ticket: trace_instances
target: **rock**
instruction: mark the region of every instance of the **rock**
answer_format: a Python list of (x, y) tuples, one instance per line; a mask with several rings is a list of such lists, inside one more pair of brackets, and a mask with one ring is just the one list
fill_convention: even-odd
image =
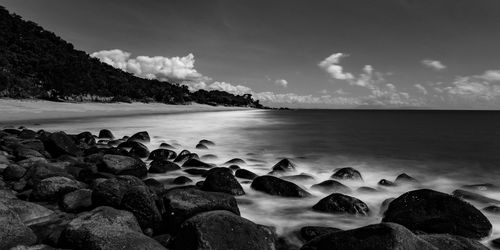
[(329, 233), (341, 231), (341, 229), (329, 227), (311, 226), (305, 226), (307, 227), (302, 227), (300, 230), (300, 235), (304, 241), (309, 241), (319, 236), (324, 235)]
[(194, 153), (182, 154), (182, 151), (181, 154), (178, 155), (174, 161), (175, 162), (181, 164), (182, 164), (188, 161), (189, 160), (194, 159), (199, 160), (199, 156), (198, 155)]
[(203, 184), (202, 189), (207, 191), (220, 192), (226, 193), (234, 195), (244, 195), (245, 193), (242, 187), (233, 175), (232, 170), (225, 168), (212, 168), (207, 172), (206, 176), (207, 176)]
[(132, 135), (129, 139), (128, 137), (128, 141), (133, 141), (146, 142), (150, 142), (150, 137), (147, 131), (142, 131)]
[(153, 237), (153, 239), (154, 239), (163, 246), (166, 247), (167, 247), (170, 242), (172, 238), (172, 236), (168, 234), (161, 234), (163, 235), (158, 235)]
[(286, 181), (276, 177), (267, 175), (265, 176), (260, 176), (254, 179), (251, 185), (251, 188), (268, 194), (273, 195), (288, 197), (305, 197), (310, 196), (310, 194), (292, 182)]
[(175, 149), (175, 147), (167, 143), (161, 143), (159, 147), (161, 148), (170, 149)]
[(361, 187), (356, 190), (357, 192), (370, 194), (371, 193), (379, 193), (380, 191), (374, 188), (368, 187)]
[(352, 180), (360, 180), (362, 181), (363, 179), (359, 171), (356, 170), (350, 167), (346, 167), (348, 168), (343, 168), (336, 170), (336, 172), (330, 177), (335, 179)]
[(202, 144), (198, 144), (194, 147), (197, 149), (202, 149), (205, 150), (209, 148), (205, 145), (203, 144)]
[(209, 140), (203, 139), (204, 140), (200, 140), (198, 144), (202, 144), (208, 146), (215, 146), (215, 143), (214, 142)]
[(83, 132), (77, 135), (76, 134), (76, 139), (79, 143), (77, 144), (81, 147), (88, 147), (96, 144), (96, 141), (94, 137), (91, 133), (87, 131), (88, 132)]
[(452, 192), (453, 196), (468, 200), (475, 201), (480, 203), (491, 204), (500, 204), (500, 201), (475, 193), (469, 191), (458, 189)]
[(244, 169), (237, 169), (235, 173), (235, 176), (239, 178), (247, 179), (252, 180), (259, 176), (258, 175), (248, 170)]
[(94, 206), (109, 206), (119, 208), (121, 204), (123, 196), (129, 188), (136, 186), (144, 186), (144, 183), (139, 179), (133, 176), (117, 176), (116, 178), (108, 179), (101, 182), (93, 189), (92, 196), (92, 202)]
[(57, 157), (65, 154), (75, 156), (80, 156), (84, 154), (76, 145), (73, 139), (64, 132), (57, 132), (49, 135), (44, 141), (44, 145), (46, 149), (53, 157)]
[(404, 194), (392, 201), (384, 215), (383, 222), (392, 222), (400, 224), (414, 231), (421, 231), (432, 234), (436, 233), (445, 234), (445, 233), (479, 239), (487, 236), (491, 233), (492, 226), (488, 219), (478, 210), (470, 204), (450, 195), (427, 189), (421, 189), (419, 190), (411, 191)]
[(322, 212), (331, 213), (345, 213), (357, 215), (368, 215), (370, 211), (367, 205), (362, 201), (356, 198), (338, 193), (334, 193), (322, 199), (312, 207), (314, 210)]
[(394, 198), (388, 198), (386, 199), (385, 199), (382, 203), (380, 207), (379, 214), (383, 215), (388, 208), (390, 203), (394, 200), (396, 199)]
[(64, 211), (69, 212), (78, 212), (86, 210), (92, 207), (92, 190), (88, 189), (81, 189), (68, 193), (64, 196), (60, 202), (60, 206)]
[(21, 179), (25, 174), (27, 170), (25, 168), (15, 164), (10, 164), (3, 172), (3, 178), (8, 181), (13, 181)]
[(18, 138), (25, 139), (33, 139), (37, 137), (37, 133), (35, 131), (27, 129), (23, 129), (18, 135)]
[(34, 200), (45, 201), (50, 201), (57, 200), (64, 195), (68, 193), (85, 187), (85, 184), (75, 180), (66, 177), (58, 176), (53, 176), (55, 177), (50, 177), (42, 180), (35, 186), (33, 190), (32, 197)]
[(350, 188), (339, 182), (334, 180), (327, 180), (322, 182), (311, 186), (311, 189), (318, 190), (322, 192), (331, 192), (344, 193), (348, 193), (352, 192)]
[(103, 129), (99, 131), (98, 137), (100, 138), (113, 139), (115, 138), (113, 134), (110, 130), (106, 129)]
[(385, 179), (381, 179), (378, 183), (378, 185), (386, 187), (392, 187), (396, 186), (396, 184), (392, 182)]
[(290, 160), (285, 158), (277, 163), (272, 167), (272, 172), (270, 173), (277, 173), (292, 172), (296, 170), (296, 168), (295, 164), (290, 161)]
[(403, 174), (398, 175), (395, 180), (394, 182), (396, 185), (407, 184), (417, 184), (420, 182), (414, 178), (410, 176), (405, 173), (401, 173)]
[(500, 214), (500, 207), (495, 205), (491, 205), (491, 206), (486, 207), (482, 210), (487, 212), (489, 213), (496, 214)]
[(176, 232), (181, 223), (187, 219), (199, 213), (216, 210), (226, 210), (240, 216), (240, 212), (237, 205), (236, 199), (231, 195), (223, 193), (202, 191), (192, 186), (187, 186), (185, 187), (179, 187), (168, 190), (164, 193), (163, 198), (166, 211), (163, 215), (165, 218), (165, 225), (169, 226), (170, 231)]
[(144, 180), (144, 184), (153, 192), (158, 195), (162, 194), (165, 189), (164, 185), (160, 182), (155, 179), (151, 178), (147, 178), (149, 179)]
[(208, 170), (204, 169), (192, 168), (183, 170), (185, 172), (192, 175), (205, 175)]
[(192, 250), (201, 249), (212, 250), (227, 249), (250, 250), (259, 249), (263, 250), (267, 249), (271, 250), (275, 250), (275, 237), (271, 231), (246, 219), (226, 211), (212, 211), (199, 214), (189, 219), (182, 224), (179, 232), (169, 245), (171, 250)]
[(238, 158), (234, 158), (230, 160), (228, 160), (228, 161), (223, 164), (225, 165), (237, 165), (246, 164), (246, 162), (242, 159)]
[(388, 250), (438, 250), (434, 246), (416, 236), (412, 232), (400, 225), (392, 223), (381, 223), (367, 226), (351, 230), (329, 233), (315, 238), (304, 245), (300, 250), (319, 250), (342, 249), (348, 249), (379, 250), (383, 249)]
[(479, 242), (475, 240), (453, 235), (445, 234), (424, 234), (419, 236), (420, 238), (426, 241), (435, 246), (439, 250), (488, 250), (488, 248)]
[(64, 249), (56, 248), (46, 245), (42, 244), (38, 244), (40, 245), (27, 246), (23, 246), (25, 245), (15, 247), (10, 249), (11, 250), (62, 250)]
[(54, 214), (55, 213), (51, 210), (35, 203), (22, 200), (15, 198), (8, 199), (4, 199), (0, 200), (0, 204), (5, 206), (18, 215), (20, 220), (26, 225), (30, 225), (36, 222)]
[(113, 249), (135, 249), (142, 250), (155, 249), (165, 249), (159, 243), (143, 234), (133, 214), (127, 211), (117, 210), (110, 207), (99, 207), (91, 211), (79, 214), (79, 216), (72, 220), (64, 231), (61, 237), (62, 245), (77, 250), (90, 250)]
[(492, 245), (496, 247), (500, 247), (500, 238), (498, 238), (491, 241), (491, 243)]
[(5, 189), (0, 189), (0, 201), (4, 199), (16, 199), (17, 197), (15, 193), (11, 190)]
[(32, 158), (43, 158), (46, 157), (39, 152), (33, 149), (31, 149), (23, 147), (19, 147), (14, 150), (14, 155), (16, 156), (17, 160), (22, 160)]
[(45, 148), (43, 143), (41, 140), (35, 139), (32, 139), (28, 140), (24, 140), (21, 142), (22, 146), (22, 147), (34, 150), (40, 152), (45, 152)]
[(155, 230), (159, 229), (162, 217), (155, 203), (156, 196), (147, 187), (143, 186), (135, 186), (128, 189), (125, 193), (122, 199), (121, 203), (121, 207), (126, 210), (132, 212), (137, 219), (137, 220), (142, 229), (151, 228)]
[(182, 168), (175, 163), (164, 159), (156, 159), (158, 160), (154, 160), (150, 163), (150, 167), (148, 171), (151, 173), (164, 173), (181, 169)]
[(230, 165), (228, 168), (234, 171), (238, 170), (239, 169), (241, 168), (237, 165)]
[(487, 183), (484, 183), (480, 184), (476, 184), (466, 185), (462, 186), (462, 188), (479, 191), (496, 191), (500, 190), (500, 186), (494, 185), (496, 184)]
[(206, 154), (204, 155), (203, 155), (199, 158), (204, 161), (209, 161), (218, 159), (218, 157), (216, 155), (212, 154)]
[(17, 214), (3, 204), (0, 203), (0, 250), (7, 250), (18, 245), (32, 245), (36, 243), (37, 239), (36, 235), (25, 225), (23, 223)]
[(176, 178), (172, 181), (173, 184), (178, 185), (182, 185), (193, 182), (191, 179), (185, 176), (180, 176)]
[[(131, 156), (135, 156), (140, 158), (144, 158), (148, 157), (150, 153), (148, 148), (143, 144), (139, 142), (135, 142), (134, 145), (129, 152), (129, 153)], [(133, 140), (132, 142), (134, 142)]]
[(42, 243), (54, 246), (57, 246), (59, 243), (60, 237), (67, 225), (76, 215), (70, 214), (60, 213), (62, 214), (55, 214), (51, 216), (44, 220), (38, 222), (29, 226), (31, 230), (35, 233), (38, 239), (38, 243)]
[(126, 156), (115, 155), (105, 154), (102, 159), (103, 163), (98, 170), (117, 175), (132, 175), (141, 178), (147, 176), (147, 169), (145, 163), (138, 159)]
[(181, 166), (187, 168), (193, 168), (191, 167), (198, 168), (212, 168), (213, 166), (213, 165), (203, 162), (197, 159), (189, 159)]
[(313, 181), (316, 179), (312, 176), (304, 173), (300, 173), (302, 174), (295, 175), (281, 176), (282, 179), (290, 181), (301, 182)]
[(174, 151), (160, 148), (160, 149), (153, 150), (150, 154), (148, 159), (151, 160), (172, 160), (176, 158), (177, 156), (177, 155)]

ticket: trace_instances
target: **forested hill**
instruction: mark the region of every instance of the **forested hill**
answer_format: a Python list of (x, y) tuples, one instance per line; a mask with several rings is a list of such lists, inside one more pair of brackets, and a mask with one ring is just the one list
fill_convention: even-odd
[(152, 80), (142, 79), (103, 63), (84, 52), (74, 49), (73, 45), (65, 41), (51, 32), (45, 30), (34, 22), (22, 20), (20, 16), (8, 12), (4, 7), (0, 6), (0, 97), (23, 98), (34, 98), (54, 100), (129, 101), (162, 102), (172, 104), (186, 104), (192, 102), (215, 105), (244, 106), (262, 108), (258, 101), (254, 101), (250, 95), (237, 96), (223, 91), (206, 91), (202, 90), (192, 93), (185, 86)]

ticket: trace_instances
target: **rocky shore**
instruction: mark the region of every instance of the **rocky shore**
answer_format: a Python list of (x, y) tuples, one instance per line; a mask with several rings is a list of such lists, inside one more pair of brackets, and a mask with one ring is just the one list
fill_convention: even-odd
[[(403, 173), (393, 181), (382, 179), (378, 185), (384, 187), (412, 185), (414, 190), (384, 202), (382, 206), (383, 218), (380, 223), (349, 230), (312, 225), (299, 228), (294, 233), (300, 244), (292, 242), (269, 226), (257, 224), (240, 216), (237, 197), (246, 195), (240, 180), (248, 182), (253, 190), (270, 195), (298, 199), (313, 196), (310, 192), (295, 184), (293, 180), (310, 178), (307, 174), (292, 175), (296, 167), (290, 159), (283, 159), (269, 169), (269, 174), (260, 176), (239, 166), (244, 160), (235, 158), (219, 166), (206, 162), (195, 153), (186, 150), (178, 151), (166, 143), (151, 152), (144, 144), (150, 141), (150, 135), (145, 131), (117, 139), (110, 130), (102, 129), (97, 136), (87, 131), (72, 135), (60, 132), (35, 131), (21, 127), (0, 130), (0, 250), (9, 249), (170, 249), (175, 250), (208, 249), (212, 250), (291, 249), (315, 250), (328, 249), (489, 249), (479, 241), (491, 235), (492, 225), (482, 212), (464, 200), (471, 200), (490, 205), (480, 209), (489, 213), (500, 213), (496, 200), (475, 193), (474, 189), (499, 188), (491, 184), (471, 185), (447, 194), (422, 187), (417, 180)], [(339, 182), (343, 180), (363, 180), (362, 173), (351, 167), (335, 170), (330, 179), (314, 185), (310, 188), (330, 192), (309, 209), (322, 213), (355, 216), (367, 216), (374, 212), (368, 205), (358, 198), (350, 196), (350, 188)], [(183, 171), (187, 175), (175, 178), (168, 187), (150, 176), (150, 174), (167, 174), (172, 171)], [(213, 146), (214, 142), (202, 139), (195, 148), (202, 150)], [(195, 183), (188, 175), (202, 175), (205, 180)], [(493, 247), (500, 245), (500, 239), (486, 243)], [(366, 187), (362, 192), (375, 192), (378, 190)]]

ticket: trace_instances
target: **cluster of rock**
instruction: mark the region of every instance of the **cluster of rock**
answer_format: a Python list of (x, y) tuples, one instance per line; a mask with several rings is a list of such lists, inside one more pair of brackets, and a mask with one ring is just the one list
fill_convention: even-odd
[[(219, 167), (202, 161), (198, 155), (187, 150), (176, 153), (171, 145), (164, 144), (152, 152), (143, 144), (151, 139), (146, 131), (116, 140), (110, 130), (101, 130), (97, 136), (88, 132), (72, 135), (60, 132), (33, 131), (25, 128), (0, 130), (0, 250), (7, 249), (180, 249), (339, 249), (488, 249), (476, 241), (489, 235), (492, 229), (491, 223), (480, 211), (458, 197), (475, 198), (488, 202), (492, 201), (462, 190), (454, 196), (427, 189), (411, 191), (387, 202), (382, 223), (346, 231), (334, 228), (309, 226), (299, 229), (301, 245), (292, 244), (280, 237), (269, 227), (257, 224), (242, 217), (235, 197), (246, 194), (237, 178), (251, 182), (250, 188), (271, 195), (296, 198), (311, 197), (310, 193), (290, 180), (311, 179), (307, 174), (288, 175), (296, 171), (296, 165), (286, 158), (273, 166), (269, 174), (261, 176), (240, 167), (245, 161), (236, 157)], [(351, 190), (337, 180), (362, 180), (361, 174), (352, 167), (336, 170), (331, 179), (314, 185), (310, 188), (331, 192), (311, 208), (319, 212), (365, 216), (371, 213), (369, 206), (359, 199), (347, 195)], [(179, 176), (171, 182), (177, 186), (168, 189), (162, 184), (147, 174), (166, 173), (172, 171), (181, 171), (206, 178), (195, 184), (189, 177)], [(417, 181), (406, 175), (401, 175), (390, 185), (397, 185)], [(206, 149), (216, 144), (203, 139), (195, 148)]]

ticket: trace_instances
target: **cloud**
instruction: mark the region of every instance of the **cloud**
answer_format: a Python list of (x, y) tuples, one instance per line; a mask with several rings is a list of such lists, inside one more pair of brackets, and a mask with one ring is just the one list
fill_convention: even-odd
[(500, 81), (500, 70), (488, 70), (483, 73), (483, 74), (477, 77), (487, 81)]
[(188, 86), (189, 90), (192, 91), (196, 91), (202, 89), (209, 91), (215, 90), (228, 92), (229, 93), (237, 95), (249, 94), (253, 93), (251, 88), (241, 85), (234, 85), (230, 83), (224, 82), (215, 81), (215, 82), (208, 84), (204, 82), (188, 82), (182, 83), (187, 86)]
[(426, 95), (428, 94), (428, 91), (427, 90), (423, 85), (419, 84), (415, 84), (414, 86), (421, 94)]
[(440, 62), (441, 61), (429, 59), (425, 59), (421, 61), (422, 64), (427, 67), (437, 71), (443, 70), (447, 68), (447, 66)]
[(132, 58), (130, 53), (117, 49), (112, 50), (104, 50), (92, 53), (91, 56), (98, 59), (102, 62), (110, 65), (114, 67), (133, 74), (136, 76), (149, 79), (156, 79), (162, 81), (194, 81), (209, 80), (205, 77), (194, 68), (195, 59), (193, 53), (183, 57), (171, 57), (155, 56), (151, 57), (147, 56), (139, 56)]
[(350, 73), (348, 73), (344, 72), (343, 67), (339, 65), (341, 59), (346, 57), (348, 56), (347, 54), (339, 53), (334, 53), (319, 63), (318, 66), (320, 67), (330, 74), (334, 79), (343, 80), (349, 80), (354, 78), (354, 76)]
[(283, 87), (287, 87), (288, 85), (288, 81), (284, 79), (278, 79), (274, 81), (275, 84)]

